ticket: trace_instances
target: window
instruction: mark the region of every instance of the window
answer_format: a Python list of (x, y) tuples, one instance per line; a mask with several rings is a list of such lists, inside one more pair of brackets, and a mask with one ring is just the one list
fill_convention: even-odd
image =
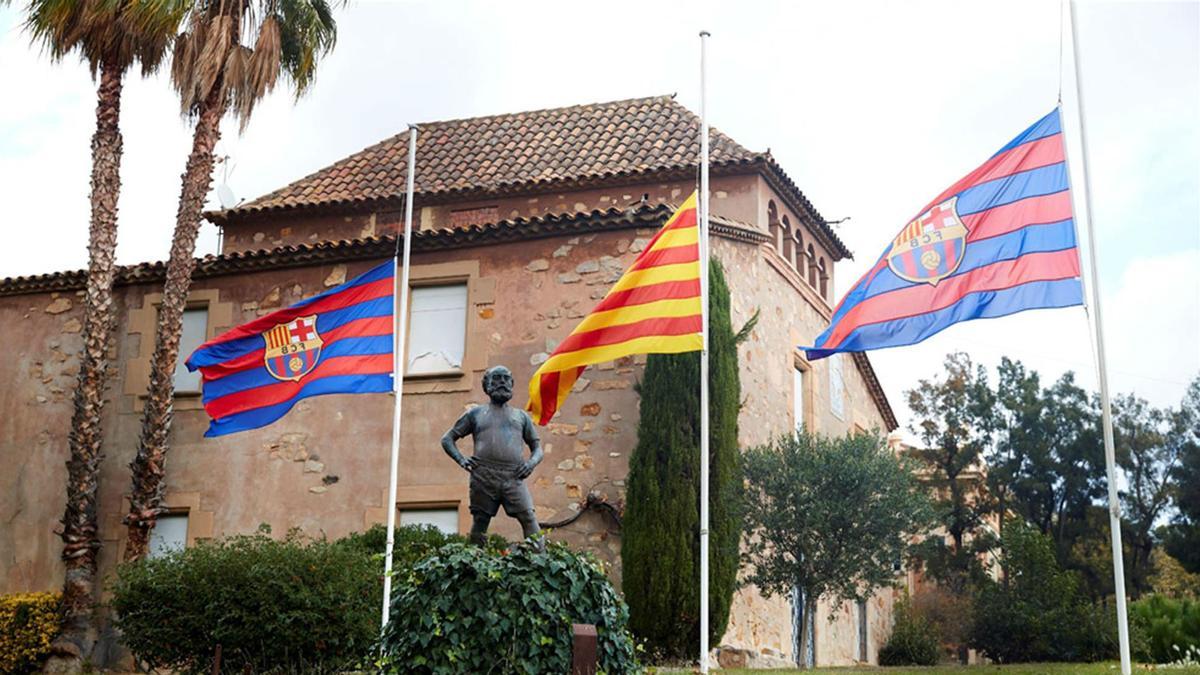
[(188, 513), (168, 513), (160, 515), (157, 520), (155, 527), (151, 530), (148, 557), (153, 558), (160, 557), (170, 551), (186, 548), (188, 524)]
[(421, 286), (411, 289), (411, 315), (409, 331), (408, 359), (406, 374), (415, 375), (458, 372), (462, 367), (466, 335), (467, 283), (456, 283), (451, 285)]
[(793, 413), (794, 429), (799, 432), (805, 424), (804, 405), (805, 379), (806, 372), (798, 367), (794, 369), (793, 386)]
[(189, 372), (185, 364), (187, 357), (205, 341), (207, 330), (208, 312), (207, 308), (186, 309), (183, 313), (179, 352), (173, 379), (175, 393), (199, 393), (201, 388), (201, 374), (198, 370), (194, 372)]
[(821, 297), (828, 300), (828, 282), (829, 278), (826, 267), (825, 259), (821, 256), (818, 263), (819, 277), (819, 290)]
[(813, 245), (810, 243), (807, 248), (807, 281), (810, 287), (816, 288), (818, 284), (817, 277), (816, 257)]
[(844, 404), (845, 392), (843, 369), (843, 353), (833, 354), (829, 359), (830, 379), (830, 410), (837, 419), (845, 420), (845, 408)]
[(458, 525), (458, 510), (454, 508), (439, 508), (435, 509), (402, 509), (399, 514), (399, 526), (410, 526), (427, 525), (432, 526), (446, 534), (457, 534), (459, 530)]

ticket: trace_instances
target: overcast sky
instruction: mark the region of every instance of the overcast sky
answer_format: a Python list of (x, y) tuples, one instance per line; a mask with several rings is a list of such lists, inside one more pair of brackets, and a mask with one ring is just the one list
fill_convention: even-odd
[[(857, 259), (838, 263), (835, 281), (839, 298), (919, 207), (1056, 105), (1061, 71), (1075, 194), (1083, 192), (1069, 35), (1061, 70), (1059, 1), (830, 2), (454, 2), (438, 0), (387, 3), (359, 1), (338, 13), (339, 44), (320, 70), (311, 93), (297, 104), (283, 88), (258, 108), (243, 136), (229, 123), (217, 151), (230, 159), (216, 174), (240, 198), (256, 197), (419, 122), (677, 92), (681, 103), (698, 110), (698, 29), (710, 29), (709, 121), (751, 150), (769, 149), (827, 219), (852, 218), (837, 228)], [(1200, 5), (1195, 2), (1084, 2), (1077, 12), (1092, 193), (1111, 383), (1117, 392), (1135, 392), (1157, 405), (1177, 405), (1189, 381), (1200, 369)], [(94, 127), (95, 88), (85, 68), (72, 60), (54, 65), (28, 43), (17, 1), (0, 16), (0, 175), (1, 277), (80, 268), (85, 265), (91, 133)], [(164, 76), (145, 79), (128, 77), (121, 111), (125, 145), (118, 258), (122, 264), (166, 258), (191, 131)], [(908, 419), (903, 390), (938, 372), (945, 353), (961, 349), (991, 367), (1005, 354), (1037, 369), (1047, 381), (1073, 369), (1088, 387), (1096, 385), (1084, 311), (1073, 308), (960, 324), (918, 346), (875, 352), (870, 355), (899, 417)], [(199, 253), (216, 252), (215, 230), (206, 224)]]

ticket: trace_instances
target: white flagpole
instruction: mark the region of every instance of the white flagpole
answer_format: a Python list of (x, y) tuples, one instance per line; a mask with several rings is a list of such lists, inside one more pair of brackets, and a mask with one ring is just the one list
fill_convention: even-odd
[[(1090, 312), (1085, 300), (1085, 310), (1089, 315), (1089, 326), (1094, 337), (1102, 411), (1103, 435), (1106, 467), (1115, 596), (1116, 600), (1120, 658), (1122, 675), (1131, 675), (1131, 668), (1120, 522), (1120, 507), (1115, 464), (1115, 453), (1110, 398), (1108, 386), (1097, 259), (1097, 243), (1091, 218), (1092, 206), (1087, 154), (1087, 142), (1084, 118), (1084, 105), (1080, 80), (1079, 55), (1075, 32), (1075, 0), (1070, 3), (1070, 24), (1074, 61), (1075, 83), (1085, 210), (1085, 221), (1088, 239), (1090, 290)], [(1067, 133), (1062, 133), (1065, 147)], [(1060, 102), (1060, 121), (1062, 118), (1062, 108)]]
[(406, 348), (411, 242), (417, 127), (410, 124), (403, 240), (403, 255), (399, 283), (394, 290), (393, 317), (400, 317), (394, 323), (395, 338), (393, 384), (394, 403), (388, 496), (387, 505), (387, 529), (384, 586), (381, 627), (385, 627), (388, 623), (391, 592), (398, 473), (398, 466), (401, 430), (402, 395)]
[(700, 272), (702, 339), (700, 378), (700, 530), (700, 673), (708, 673), (709, 637), (709, 354), (709, 270), (709, 133), (706, 112), (706, 45), (710, 32), (702, 30), (699, 35), (701, 44), (700, 127), (700, 179), (698, 209)]

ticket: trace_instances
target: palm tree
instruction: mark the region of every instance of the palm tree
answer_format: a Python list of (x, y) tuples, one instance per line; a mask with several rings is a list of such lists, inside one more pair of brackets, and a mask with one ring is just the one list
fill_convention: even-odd
[(178, 359), (182, 321), (195, 262), (194, 252), (204, 201), (209, 191), (220, 122), (226, 111), (233, 110), (244, 130), (255, 104), (271, 91), (280, 75), (290, 80), (298, 98), (311, 84), (319, 58), (334, 46), (337, 31), (327, 0), (195, 0), (186, 29), (176, 40), (171, 71), (173, 84), (180, 94), (183, 112), (196, 118), (193, 147), (186, 166), (156, 332), (149, 387), (144, 406), (138, 452), (131, 463), (132, 483), (130, 510), (124, 520), (129, 529), (125, 560), (138, 560), (147, 554), (150, 533), (160, 512), (173, 401), (173, 375)]
[(122, 148), (119, 120), (123, 74), (135, 63), (140, 63), (144, 75), (156, 70), (185, 13), (186, 3), (181, 0), (34, 0), (29, 4), (26, 28), (56, 62), (77, 50), (99, 82), (95, 132), (92, 139), (91, 208), (88, 273), (79, 367), (70, 432), (66, 504), (61, 536), (63, 540), (65, 628), (56, 645), (59, 653), (77, 661), (93, 645), (95, 634), (91, 623), (98, 549), (97, 494), (102, 438), (102, 406), (107, 377), (107, 360), (114, 315), (112, 300)]

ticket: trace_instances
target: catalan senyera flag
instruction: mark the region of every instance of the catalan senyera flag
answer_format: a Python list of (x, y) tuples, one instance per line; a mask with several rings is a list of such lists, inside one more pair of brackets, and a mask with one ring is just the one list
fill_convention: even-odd
[(607, 294), (537, 370), (530, 383), (530, 398), (527, 409), (538, 424), (547, 425), (587, 366), (634, 354), (651, 353), (677, 353), (702, 350), (702, 329), (697, 196), (694, 192), (673, 214)]
[(395, 262), (391, 260), (342, 285), (232, 329), (200, 346), (185, 362), (190, 371), (202, 371), (202, 402), (212, 421), (206, 436), (212, 437), (266, 426), (283, 416), (301, 399), (326, 394), (391, 392), (393, 387), (393, 309)]
[(915, 344), (958, 322), (1009, 315), (1024, 310), (1082, 305), (1080, 267), (1059, 112), (1057, 108), (1012, 140), (983, 164), (934, 198), (903, 228), (873, 266), (849, 291), (835, 310), (830, 326), (806, 351), (810, 360), (841, 352), (853, 352)]

